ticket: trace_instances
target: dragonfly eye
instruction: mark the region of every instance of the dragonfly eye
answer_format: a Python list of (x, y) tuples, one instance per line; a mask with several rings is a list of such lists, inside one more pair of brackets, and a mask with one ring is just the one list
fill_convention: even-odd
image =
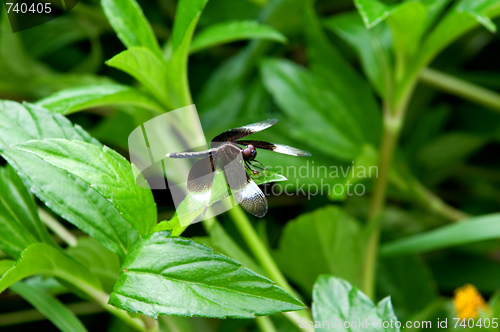
[(252, 153), (250, 149), (248, 147), (246, 148), (242, 151), (243, 156), (246, 158), (250, 157)]

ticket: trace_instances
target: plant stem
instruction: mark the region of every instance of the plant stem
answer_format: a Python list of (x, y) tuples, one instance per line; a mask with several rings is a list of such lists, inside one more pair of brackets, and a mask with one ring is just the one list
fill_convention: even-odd
[[(260, 264), (267, 272), (271, 279), (275, 281), (277, 285), (281, 287), (286, 291), (296, 297), (299, 297), (297, 293), (290, 285), (274, 261), (271, 255), (257, 234), (246, 215), (240, 206), (236, 206), (228, 211), (236, 225), (236, 226), (255, 257)], [(298, 312), (284, 312), (285, 316), (294, 323), (298, 325), (300, 318), (305, 318), (309, 320), (312, 320), (308, 311), (304, 310)], [(309, 327), (304, 330), (307, 331)]]
[(291, 294), (297, 297), (296, 291), (290, 286), (273, 259), (267, 249), (261, 241), (252, 225), (240, 206), (236, 206), (228, 211), (248, 246), (256, 258), (269, 275), (278, 285)]
[(463, 98), (497, 111), (500, 111), (500, 94), (471, 83), (456, 77), (444, 73), (430, 68), (425, 68), (420, 75), (420, 79), (422, 82), (442, 90), (459, 96)]
[(469, 215), (445, 203), (441, 198), (437, 196), (419, 182), (415, 180), (416, 181), (412, 181), (412, 188), (416, 196), (427, 208), (429, 210), (436, 213), (445, 218), (452, 221), (459, 221), (470, 217)]
[(40, 218), (45, 225), (50, 229), (69, 246), (73, 247), (77, 245), (77, 238), (66, 229), (62, 224), (43, 209), (38, 207), (38, 211)]
[(382, 211), (385, 202), (389, 172), (401, 125), (399, 117), (399, 114), (394, 115), (388, 110), (386, 105), (385, 110), (383, 135), (379, 160), (379, 177), (377, 178), (370, 206), (368, 218), (369, 222), (368, 228), (372, 230), (368, 239), (365, 250), (362, 279), (362, 289), (366, 295), (373, 299), (375, 282), (376, 263), (380, 233), (380, 226), (378, 225), (379, 215)]

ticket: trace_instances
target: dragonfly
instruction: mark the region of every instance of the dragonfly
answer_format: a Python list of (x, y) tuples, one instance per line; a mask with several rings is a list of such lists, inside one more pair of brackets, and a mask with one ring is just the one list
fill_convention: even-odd
[(202, 158), (194, 163), (189, 172), (187, 182), (187, 188), (190, 198), (196, 201), (195, 206), (204, 206), (203, 216), (209, 207), (212, 187), (217, 166), (220, 159), (224, 172), (225, 179), (235, 200), (239, 204), (249, 213), (260, 218), (266, 215), (268, 208), (267, 200), (263, 192), (247, 173), (246, 168), (255, 175), (266, 169), (256, 158), (258, 148), (292, 156), (312, 156), (309, 152), (286, 145), (254, 140), (240, 140), (245, 137), (268, 128), (275, 124), (279, 120), (273, 119), (263, 121), (254, 123), (225, 131), (213, 138), (210, 144), (210, 149), (199, 152), (188, 152), (168, 153), (165, 157), (174, 158)]

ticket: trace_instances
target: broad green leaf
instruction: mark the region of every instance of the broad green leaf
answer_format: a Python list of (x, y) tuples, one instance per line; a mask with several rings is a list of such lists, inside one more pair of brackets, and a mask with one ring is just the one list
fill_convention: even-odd
[(325, 82), (333, 92), (342, 97), (341, 101), (350, 112), (363, 132), (367, 141), (374, 145), (378, 144), (380, 140), (382, 123), (380, 107), (368, 82), (358, 74), (327, 38), (319, 22), (313, 7), (312, 3), (307, 7), (305, 20), (306, 30), (307, 51), (309, 67), (314, 74)]
[(389, 7), (382, 2), (378, 0), (354, 0), (355, 5), (358, 11), (362, 18), (365, 25), (369, 30), (385, 19), (390, 13)]
[(303, 309), (304, 305), (269, 280), (243, 267), (237, 262), (189, 239), (168, 236), (167, 232), (157, 232), (139, 242), (128, 256), (122, 267), (123, 270), (108, 303), (131, 312), (139, 312), (155, 318), (161, 314), (187, 316), (201, 316), (217, 318), (252, 318), (256, 315), (266, 315), (278, 312)]
[(161, 58), (161, 51), (153, 31), (142, 10), (135, 0), (101, 0), (101, 4), (108, 19), (111, 25), (124, 45), (128, 48), (137, 47), (144, 47), (150, 50), (153, 54), (159, 58)]
[(415, 253), (419, 253), (471, 243), (492, 239), (500, 238), (500, 214), (493, 214), (475, 217), (453, 224), (441, 227), (437, 229), (398, 240), (385, 244), (381, 248), (380, 253), (385, 256)]
[(61, 331), (68, 332), (83, 332), (87, 330), (78, 318), (62, 303), (54, 297), (42, 289), (30, 285), (22, 282), (14, 283), (10, 288), (10, 290), (16, 293), (26, 300), (51, 322)]
[[(318, 279), (314, 286), (312, 310), (314, 321), (319, 322), (319, 326), (314, 329), (317, 331), (327, 330), (338, 331), (353, 331), (354, 326), (345, 329), (343, 323), (347, 321), (359, 323), (364, 322), (364, 326), (357, 326), (355, 330), (360, 330), (366, 329), (373, 332), (398, 332), (401, 330), (395, 327), (395, 324), (391, 324), (392, 328), (385, 328), (381, 326), (383, 322), (397, 321), (391, 302), (389, 297), (384, 298), (376, 305), (364, 294), (348, 282), (339, 278), (327, 275), (322, 275)], [(327, 322), (331, 325), (323, 325), (322, 322)], [(370, 325), (365, 324), (368, 321), (372, 321)]]
[(212, 25), (198, 33), (196, 35), (191, 44), (190, 51), (192, 53), (222, 44), (235, 41), (249, 39), (260, 39), (276, 41), (282, 43), (286, 42), (286, 37), (274, 29), (266, 25), (261, 24), (255, 21), (231, 21), (213, 25)]
[(17, 259), (23, 250), (31, 244), (38, 242), (45, 242), (49, 244), (53, 244), (52, 240), (41, 222), (37, 212), (35, 202), (20, 178), (11, 166), (0, 167), (0, 205), (0, 234), (2, 234), (0, 241), (0, 249), (13, 258)]
[(280, 267), (289, 279), (296, 283), (306, 292), (310, 293), (317, 278), (320, 274), (327, 273), (346, 279), (355, 284), (359, 283), (360, 277), (363, 243), (362, 230), (358, 222), (350, 217), (338, 207), (328, 206), (300, 216), (296, 219), (287, 223), (280, 240), (278, 249), (273, 255)]
[(72, 141), (65, 139), (47, 139), (43, 140), (34, 140), (18, 144), (10, 147), (13, 149), (30, 153), (57, 167), (61, 168), (81, 179), (110, 202), (122, 214), (124, 219), (131, 224), (140, 235), (147, 235), (156, 224), (156, 206), (151, 191), (147, 187), (147, 183), (141, 175), (137, 179), (137, 184), (133, 173), (131, 164), (122, 156), (113, 150), (106, 147), (101, 147), (81, 141)]
[(167, 85), (169, 89), (169, 99), (174, 109), (190, 105), (192, 101), (188, 80), (188, 70), (187, 66), (190, 46), (193, 34), (200, 16), (208, 0), (181, 0), (177, 3), (176, 16), (168, 49), (169, 51), (166, 56), (167, 60)]
[(170, 105), (170, 101), (167, 97), (167, 83), (166, 79), (167, 71), (165, 63), (152, 52), (146, 48), (142, 47), (132, 47), (118, 54), (106, 62), (107, 65), (121, 70), (129, 74), (139, 81), (156, 99), (166, 105)]
[(36, 102), (36, 104), (44, 107), (54, 113), (60, 113), (65, 115), (90, 108), (114, 105), (131, 105), (151, 110), (160, 113), (164, 111), (163, 107), (147, 95), (134, 88), (128, 86), (117, 84), (105, 84), (99, 85), (84, 86), (66, 89), (55, 93)]
[(99, 142), (90, 137), (81, 127), (72, 125), (66, 118), (59, 114), (52, 114), (47, 110), (39, 106), (28, 104), (23, 105), (8, 101), (1, 101), (0, 106), (0, 150), (2, 154), (21, 176), (31, 191), (51, 209), (62, 217), (93, 237), (106, 247), (116, 253), (123, 258), (127, 251), (128, 247), (138, 239), (139, 235), (122, 217), (112, 204), (91, 188), (88, 184), (73, 176), (69, 176), (65, 170), (58, 169), (34, 156), (23, 152), (6, 148), (10, 145), (34, 139), (53, 138), (63, 138), (84, 141), (100, 146)]
[(119, 275), (120, 267), (118, 258), (115, 254), (104, 247), (95, 239), (88, 237), (79, 237), (77, 246), (73, 247), (69, 247), (66, 251), (67, 254), (79, 262), (89, 270), (94, 275), (99, 279), (105, 291), (110, 292)]
[(2, 259), (4, 260), (0, 260), (0, 277), (4, 275), (3, 274), (13, 267), (15, 265), (15, 261), (14, 260), (6, 259)]
[[(287, 60), (267, 59), (262, 63), (261, 70), (264, 84), (282, 110), (284, 111), (293, 123), (294, 129), (289, 135), (316, 148), (329, 155), (348, 160), (353, 158), (359, 154), (361, 145), (367, 140), (364, 133), (358, 124), (359, 119), (353, 116), (351, 110), (346, 107), (342, 96), (333, 91), (323, 80), (319, 79), (308, 70)], [(322, 142), (321, 146), (317, 145), (318, 140)], [(304, 112), (308, 114), (304, 118)], [(309, 128), (314, 128), (313, 132)]]
[(390, 50), (390, 44), (391, 38), (390, 31), (385, 24), (381, 24), (368, 31), (356, 12), (349, 12), (328, 18), (324, 22), (324, 26), (338, 35), (348, 43), (356, 50), (361, 61), (363, 70), (379, 95), (386, 96), (391, 87), (392, 73), (392, 64)]
[(24, 250), (21, 256), (13, 267), (6, 272), (0, 279), (0, 293), (15, 283), (27, 277), (40, 274), (58, 277), (68, 282), (74, 286), (85, 292), (99, 290), (101, 287), (97, 278), (92, 274), (82, 265), (67, 256), (62, 251), (44, 243), (36, 243)]

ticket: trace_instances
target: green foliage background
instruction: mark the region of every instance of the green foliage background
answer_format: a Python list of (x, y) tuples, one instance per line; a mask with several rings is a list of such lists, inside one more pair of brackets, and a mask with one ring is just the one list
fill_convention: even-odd
[[(489, 304), (478, 318), (500, 319), (500, 185), (500, 109), (499, 42), (496, 25), (500, 0), (333, 1), (279, 0), (193, 0), (167, 1), (104, 0), (80, 2), (71, 12), (38, 27), (13, 34), (2, 7), (0, 47), (0, 321), (2, 331), (26, 328), (41, 330), (90, 331), (300, 331), (301, 321), (368, 318), (435, 321), (457, 317), (451, 299), (456, 288), (473, 283)], [(293, 146), (312, 152), (311, 159), (261, 152), (258, 159), (265, 165), (274, 166), (379, 167), (376, 178), (286, 175), (292, 189), (363, 183), (367, 192), (362, 196), (331, 193), (311, 197), (281, 195), (268, 197), (270, 209), (265, 219), (256, 220), (239, 208), (187, 228), (179, 224), (167, 192), (141, 189), (135, 184), (127, 154), (128, 136), (133, 129), (157, 115), (195, 103), (208, 140), (227, 129), (271, 118), (280, 119), (277, 125), (258, 134), (258, 138)], [(261, 183), (283, 180), (273, 173)]]

